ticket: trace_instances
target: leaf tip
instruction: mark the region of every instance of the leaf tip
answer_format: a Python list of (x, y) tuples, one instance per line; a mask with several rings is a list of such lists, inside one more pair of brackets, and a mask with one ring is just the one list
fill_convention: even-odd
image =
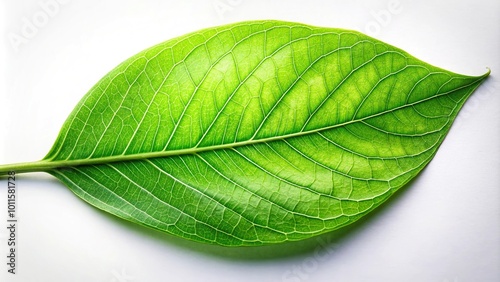
[(491, 72), (491, 69), (488, 67), (486, 67), (487, 71), (484, 75), (483, 73), (483, 77), (485, 78), (489, 76)]

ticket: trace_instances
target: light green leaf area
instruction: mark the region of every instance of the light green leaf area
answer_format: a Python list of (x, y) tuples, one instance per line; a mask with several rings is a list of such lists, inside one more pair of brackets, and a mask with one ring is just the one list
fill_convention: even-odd
[(210, 28), (167, 41), (143, 51), (124, 62), (99, 81), (80, 102), (66, 121), (54, 146), (41, 163), (47, 164), (47, 171), (62, 181), (77, 195), (92, 205), (124, 219), (191, 240), (232, 246), (265, 244), (304, 239), (348, 225), (376, 208), (421, 171), (435, 154), (463, 103), (488, 74), (478, 77), (459, 75), (427, 64), (394, 47), (355, 31), (317, 27), (278, 21), (255, 21)]

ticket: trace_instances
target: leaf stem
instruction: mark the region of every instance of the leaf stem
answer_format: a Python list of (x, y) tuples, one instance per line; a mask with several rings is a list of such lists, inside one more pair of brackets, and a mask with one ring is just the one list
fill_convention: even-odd
[(41, 161), (30, 162), (16, 163), (12, 164), (0, 165), (0, 177), (7, 175), (8, 175), (8, 172), (13, 171), (17, 173), (38, 172), (46, 171), (54, 168), (58, 165), (53, 162), (45, 161), (41, 160)]

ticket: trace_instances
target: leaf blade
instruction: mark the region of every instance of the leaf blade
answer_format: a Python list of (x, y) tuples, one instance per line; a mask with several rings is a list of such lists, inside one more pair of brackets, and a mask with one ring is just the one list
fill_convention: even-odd
[(417, 174), (433, 157), (463, 103), (486, 76), (471, 77), (455, 74), (429, 65), (396, 48), (356, 32), (307, 26), (292, 23), (266, 22), (243, 23), (200, 31), (150, 48), (129, 59), (103, 78), (85, 97), (69, 118), (45, 161), (70, 163), (83, 160), (86, 165), (55, 169), (49, 172), (65, 183), (79, 196), (91, 204), (128, 220), (190, 239), (226, 245), (250, 245), (302, 239), (344, 226), (372, 210)]

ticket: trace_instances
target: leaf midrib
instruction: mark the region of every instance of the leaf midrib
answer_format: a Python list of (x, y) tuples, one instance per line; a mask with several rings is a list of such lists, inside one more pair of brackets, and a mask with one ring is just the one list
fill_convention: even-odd
[(349, 125), (409, 107), (412, 107), (421, 103), (444, 96), (459, 90), (464, 89), (476, 84), (476, 87), (471, 88), (469, 92), (466, 96), (470, 94), (479, 84), (478, 82), (488, 75), (488, 73), (478, 77), (472, 82), (458, 88), (416, 101), (360, 118), (351, 120), (337, 124), (310, 130), (297, 132), (283, 135), (259, 139), (251, 139), (243, 141), (204, 147), (197, 147), (184, 149), (154, 152), (149, 152), (126, 155), (120, 155), (92, 158), (65, 160), (61, 160), (45, 159), (40, 161), (7, 165), (0, 166), (0, 176), (9, 170), (16, 170), (16, 172), (35, 172), (48, 171), (68, 167), (72, 167), (88, 165), (95, 165), (148, 159), (193, 154), (209, 151), (228, 149), (245, 146), (282, 140), (311, 134)]

